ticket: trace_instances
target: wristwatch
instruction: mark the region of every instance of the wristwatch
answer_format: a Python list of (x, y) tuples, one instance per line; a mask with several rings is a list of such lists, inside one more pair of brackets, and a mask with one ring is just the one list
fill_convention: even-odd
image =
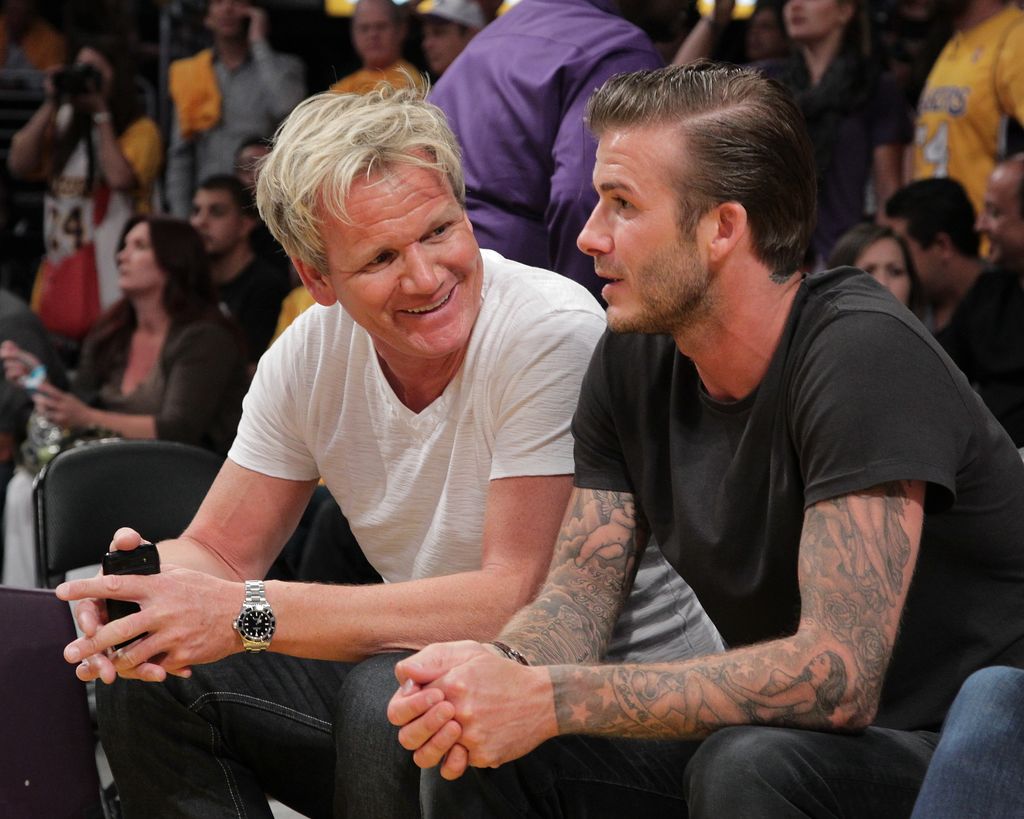
[(261, 652), (268, 648), (275, 632), (276, 620), (272, 610), (266, 598), (264, 581), (245, 581), (245, 597), (239, 614), (233, 623), (233, 628), (239, 633), (245, 650), (251, 652)]

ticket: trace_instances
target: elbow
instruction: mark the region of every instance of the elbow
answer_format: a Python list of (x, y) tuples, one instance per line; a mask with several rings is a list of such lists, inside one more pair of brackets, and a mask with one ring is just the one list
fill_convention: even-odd
[(830, 727), (838, 733), (860, 733), (873, 724), (877, 713), (877, 706), (868, 708), (857, 706), (837, 709), (832, 718)]
[(829, 716), (829, 728), (839, 733), (857, 733), (861, 732), (873, 724), (877, 716), (880, 697), (880, 686), (871, 685), (869, 691), (864, 684), (854, 683)]

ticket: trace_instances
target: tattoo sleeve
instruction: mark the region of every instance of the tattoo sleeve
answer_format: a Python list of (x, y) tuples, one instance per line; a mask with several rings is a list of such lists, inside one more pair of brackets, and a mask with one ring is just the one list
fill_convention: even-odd
[(550, 668), (558, 724), (561, 733), (586, 733), (628, 737), (699, 738), (727, 725), (759, 724), (829, 730), (857, 730), (873, 719), (914, 564), (922, 520), (924, 484), (899, 482), (815, 504), (806, 511), (800, 548), (799, 573), (802, 606), (800, 626), (792, 636), (672, 665), (583, 667), (562, 665)]
[(535, 664), (580, 663), (596, 662), (603, 655), (622, 605), (631, 588), (636, 569), (638, 549), (638, 520), (632, 495), (624, 493), (576, 488), (573, 493), (559, 533), (548, 578), (536, 600), (518, 613), (503, 631), (501, 639), (515, 646)]

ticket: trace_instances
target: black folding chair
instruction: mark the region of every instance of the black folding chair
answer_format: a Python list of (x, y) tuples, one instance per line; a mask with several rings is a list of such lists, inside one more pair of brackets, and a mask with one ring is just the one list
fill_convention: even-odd
[(86, 443), (57, 455), (37, 476), (34, 492), (36, 515), (37, 555), (37, 586), (53, 588), (60, 583), (69, 570), (100, 563), (115, 530), (128, 525), (153, 542), (179, 535), (189, 524), (224, 460), (208, 450), (175, 442), (121, 439)]

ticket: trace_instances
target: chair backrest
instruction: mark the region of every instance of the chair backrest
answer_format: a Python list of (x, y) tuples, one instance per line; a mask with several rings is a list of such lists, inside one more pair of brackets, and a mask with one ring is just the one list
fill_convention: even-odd
[(189, 524), (224, 460), (208, 450), (169, 441), (115, 440), (89, 443), (58, 454), (39, 474), (35, 486), (38, 586), (56, 587), (69, 570), (99, 563), (116, 529), (128, 525), (153, 542), (179, 535)]
[(96, 740), (89, 716), (85, 685), (75, 678), (74, 668), (62, 659), (63, 647), (76, 637), (69, 606), (50, 591), (0, 586), (0, 619), (5, 625), (4, 647), (0, 652), (0, 707), (3, 715), (0, 748), (0, 817), (45, 817), (57, 819), (103, 815), (99, 778), (96, 765)]

